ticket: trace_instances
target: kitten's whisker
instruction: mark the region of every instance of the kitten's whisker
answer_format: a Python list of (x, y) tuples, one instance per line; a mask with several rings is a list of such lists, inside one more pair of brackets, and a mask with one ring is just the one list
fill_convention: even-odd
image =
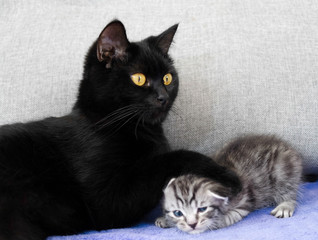
[(211, 226), (206, 227), (209, 229), (207, 230), (213, 231), (213, 227)]

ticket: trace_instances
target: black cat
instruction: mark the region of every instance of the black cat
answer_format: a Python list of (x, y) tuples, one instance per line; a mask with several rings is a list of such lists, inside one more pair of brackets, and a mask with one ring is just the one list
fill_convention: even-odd
[(129, 43), (123, 24), (116, 20), (106, 26), (87, 54), (83, 77), (79, 91), (78, 99), (71, 113), (67, 116), (22, 124), (5, 125), (0, 128), (0, 240), (44, 240), (48, 235), (71, 234), (90, 229), (104, 229), (130, 226), (140, 219), (158, 203), (162, 194), (162, 188), (168, 179), (185, 174), (196, 174), (224, 182), (238, 190), (239, 181), (234, 175), (214, 163), (208, 158), (198, 153), (187, 151), (171, 151), (161, 126), (178, 93), (178, 76), (171, 59), (167, 53), (177, 28), (176, 24), (158, 36), (148, 38), (140, 42)]

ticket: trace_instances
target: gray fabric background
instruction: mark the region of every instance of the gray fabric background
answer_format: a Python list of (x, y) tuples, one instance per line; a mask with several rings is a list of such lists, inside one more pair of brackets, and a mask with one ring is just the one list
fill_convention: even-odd
[(180, 94), (175, 104), (176, 112), (171, 114), (165, 124), (166, 133), (173, 147), (196, 150), (206, 154), (211, 154), (221, 147), (226, 141), (238, 135), (250, 133), (274, 133), (292, 143), (305, 156), (305, 165), (307, 172), (318, 172), (318, 0), (225, 0), (161, 1), (157, 0), (141, 1), (118, 0), (114, 1), (66, 0), (34, 1), (0, 0), (0, 124), (40, 119), (49, 116), (60, 116), (69, 112), (75, 100), (82, 71), (84, 56), (89, 46), (98, 36), (103, 27), (114, 18), (120, 19), (126, 26), (128, 38), (132, 41), (138, 41), (150, 35), (157, 35), (175, 23), (180, 23), (171, 52), (180, 75)]

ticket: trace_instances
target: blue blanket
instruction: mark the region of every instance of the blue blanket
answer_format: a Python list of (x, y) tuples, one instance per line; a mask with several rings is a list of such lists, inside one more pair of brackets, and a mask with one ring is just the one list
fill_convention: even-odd
[(201, 239), (213, 240), (211, 239), (224, 240), (232, 239), (239, 240), (267, 240), (271, 239), (292, 240), (318, 240), (318, 182), (308, 183), (303, 185), (301, 198), (299, 201), (299, 205), (293, 217), (285, 219), (278, 219), (270, 215), (271, 208), (266, 208), (253, 212), (241, 221), (227, 228), (217, 230), (203, 233), (198, 235), (191, 235), (180, 231), (174, 228), (170, 229), (160, 229), (154, 225), (155, 218), (160, 215), (160, 209), (156, 209), (152, 212), (140, 223), (133, 227), (124, 229), (114, 229), (100, 232), (94, 231), (72, 236), (59, 236), (47, 238), (49, 240), (104, 240), (108, 239), (117, 240), (124, 240), (126, 239), (133, 240), (193, 240)]

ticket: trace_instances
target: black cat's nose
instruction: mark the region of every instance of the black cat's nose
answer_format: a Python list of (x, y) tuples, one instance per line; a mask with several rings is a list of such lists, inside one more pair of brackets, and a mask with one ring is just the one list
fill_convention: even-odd
[(162, 106), (166, 105), (168, 101), (168, 97), (167, 97), (163, 95), (159, 95), (157, 98), (157, 100)]
[(196, 229), (195, 228), (197, 224), (198, 223), (194, 223), (192, 224), (188, 224), (192, 229)]

